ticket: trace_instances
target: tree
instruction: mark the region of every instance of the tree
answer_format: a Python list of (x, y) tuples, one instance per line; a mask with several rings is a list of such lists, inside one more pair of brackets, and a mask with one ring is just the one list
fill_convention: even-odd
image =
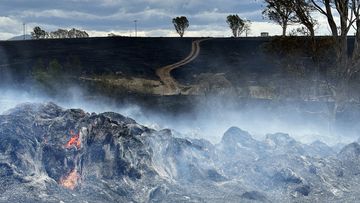
[(78, 30), (74, 28), (68, 31), (68, 37), (71, 38), (86, 38), (90, 36), (84, 31)]
[(311, 36), (310, 32), (309, 31), (306, 27), (302, 26), (301, 27), (295, 28), (290, 31), (289, 35), (292, 36)]
[(51, 60), (47, 66), (44, 63), (42, 59), (39, 59), (33, 67), (32, 70), (32, 74), (34, 81), (36, 81), (38, 85), (41, 85), (37, 87), (39, 88), (43, 88), (43, 90), (50, 94), (54, 94), (60, 90), (59, 88), (65, 87), (64, 86), (64, 84), (68, 84), (68, 81), (65, 80), (65, 74), (63, 68), (63, 66), (55, 59)]
[(245, 21), (244, 30), (246, 37), (248, 37), (249, 33), (250, 35), (251, 29), (251, 21), (249, 20), (247, 20)]
[(286, 37), (286, 33), (288, 25), (297, 21), (297, 19), (293, 8), (293, 4), (291, 0), (264, 0), (266, 4), (266, 6), (262, 13), (265, 16), (270, 20), (274, 21), (282, 27), (282, 35)]
[(58, 39), (65, 38), (85, 38), (89, 37), (88, 33), (85, 31), (78, 30), (74, 28), (70, 30), (60, 29), (57, 30), (49, 33), (49, 38), (60, 38)]
[(315, 26), (317, 25), (317, 21), (312, 17), (313, 13), (317, 11), (316, 10), (315, 6), (312, 4), (311, 0), (290, 0), (292, 5), (293, 12), (295, 13), (297, 23), (303, 25), (299, 28), (297, 28), (294, 34), (297, 33), (304, 36), (310, 36), (311, 40), (311, 50), (312, 60), (314, 63), (314, 69), (313, 67), (314, 73), (313, 78), (314, 84), (314, 95), (318, 94), (319, 87), (320, 71), (320, 65), (318, 56), (317, 52), (317, 42), (315, 38)]
[(189, 23), (188, 19), (184, 16), (179, 17), (173, 18), (172, 22), (176, 30), (176, 32), (181, 36), (179, 37), (183, 37), (184, 34), (186, 29), (189, 27)]
[(60, 29), (57, 30), (49, 33), (43, 30), (39, 27), (37, 27), (39, 26), (35, 27), (33, 32), (31, 34), (33, 39), (37, 39), (52, 38), (50, 39), (59, 38), (57, 39), (66, 38), (85, 38), (89, 37), (88, 33), (86, 31), (78, 30), (74, 28), (70, 30)]
[(298, 31), (305, 33), (313, 38), (315, 37), (315, 26), (317, 25), (317, 21), (312, 17), (312, 12), (313, 14), (316, 10), (315, 6), (313, 6), (311, 0), (291, 0), (293, 10), (296, 16), (296, 22), (301, 24), (307, 28), (308, 32), (307, 32), (302, 28)]
[(47, 82), (46, 81), (47, 77), (46, 72), (46, 68), (42, 59), (38, 59), (33, 68), (32, 69), (32, 77), (37, 81), (41, 83)]
[(33, 39), (42, 39), (46, 38), (47, 32), (43, 30), (38, 26), (36, 26), (31, 33)]
[(63, 70), (62, 65), (58, 62), (59, 61), (55, 59), (49, 62), (48, 73), (54, 80), (58, 80), (57, 79), (61, 80), (62, 79), (61, 75), (62, 77)]
[[(330, 78), (328, 81), (330, 87), (334, 95), (335, 102), (332, 114), (335, 120), (338, 112), (340, 112), (348, 100), (349, 102), (349, 82), (354, 74), (360, 71), (360, 0), (311, 0), (311, 2), (318, 12), (326, 17), (331, 31), (332, 39), (334, 45), (335, 55), (333, 56), (336, 62)], [(348, 35), (351, 28), (355, 29), (356, 33), (354, 43), (354, 49), (351, 53), (348, 47)], [(335, 19), (340, 17), (339, 24)]]
[[(291, 0), (293, 5), (292, 6), (298, 22), (305, 26), (309, 31), (312, 37), (313, 47), (313, 57), (316, 66), (319, 66), (319, 59), (315, 56), (326, 54), (328, 58), (326, 60), (326, 81), (330, 91), (331, 91), (334, 102), (330, 109), (330, 126), (333, 126), (336, 122), (336, 118), (339, 112), (343, 111), (346, 103), (350, 101), (350, 83), (352, 79), (360, 70), (360, 0)], [(314, 31), (313, 29), (317, 23), (311, 16), (315, 11), (326, 17), (331, 33), (330, 39), (331, 45), (330, 50), (322, 50), (317, 48)], [(348, 49), (348, 34), (351, 29), (355, 30), (354, 50)]]
[(233, 35), (233, 37), (237, 37), (241, 35), (245, 30), (244, 31), (245, 25), (245, 21), (242, 19), (237, 15), (230, 15), (228, 16), (227, 17), (227, 21), (226, 21), (232, 31)]
[(57, 29), (59, 30), (50, 33), (50, 38), (70, 38), (69, 35), (69, 31), (64, 29)]

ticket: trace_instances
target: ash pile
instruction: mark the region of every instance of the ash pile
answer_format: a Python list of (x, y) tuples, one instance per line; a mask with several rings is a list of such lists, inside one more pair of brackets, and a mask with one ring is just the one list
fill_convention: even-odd
[(256, 140), (248, 133), (236, 127), (230, 128), (224, 135), (220, 143), (212, 144), (208, 140), (176, 137), (169, 129), (157, 131), (138, 124), (134, 120), (112, 112), (98, 114), (85, 112), (79, 109), (64, 109), (53, 103), (44, 104), (22, 104), (0, 116), (0, 202), (290, 202), (314, 202), (355, 201), (359, 198), (360, 146), (357, 142), (345, 146), (340, 150), (320, 142), (315, 142), (309, 145), (298, 142), (286, 134), (280, 133), (267, 135), (265, 140)]

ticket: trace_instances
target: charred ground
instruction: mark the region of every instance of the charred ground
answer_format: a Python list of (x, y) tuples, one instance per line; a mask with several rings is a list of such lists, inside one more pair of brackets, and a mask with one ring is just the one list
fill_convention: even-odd
[[(67, 39), (16, 41), (0, 41), (0, 69), (2, 86), (7, 85), (24, 88), (32, 84), (49, 92), (59, 92), (64, 89), (64, 83), (73, 83), (88, 89), (99, 92), (111, 97), (116, 97), (114, 92), (118, 95), (126, 95), (133, 94), (137, 95), (156, 96), (162, 95), (161, 87), (162, 83), (156, 74), (156, 70), (166, 65), (175, 63), (185, 58), (191, 49), (191, 42), (198, 38), (144, 38), (111, 37), (107, 38)], [(196, 86), (190, 94), (200, 96), (212, 94), (229, 94), (244, 98), (259, 99), (286, 99), (327, 101), (329, 93), (326, 87), (326, 70), (331, 69), (332, 58), (327, 58), (327, 54), (332, 48), (328, 38), (319, 36), (317, 53), (314, 55), (309, 44), (311, 40), (305, 37), (275, 38), (215, 38), (202, 42), (200, 54), (195, 60), (172, 72), (173, 77), (181, 84)], [(314, 56), (320, 65), (320, 77), (316, 79), (318, 84), (316, 95), (313, 89), (315, 72), (314, 63)], [(354, 84), (358, 85), (358, 77), (354, 76)], [(359, 96), (355, 93), (352, 97), (357, 101)], [(354, 40), (350, 37), (348, 45)], [(40, 86), (53, 86), (45, 88)]]

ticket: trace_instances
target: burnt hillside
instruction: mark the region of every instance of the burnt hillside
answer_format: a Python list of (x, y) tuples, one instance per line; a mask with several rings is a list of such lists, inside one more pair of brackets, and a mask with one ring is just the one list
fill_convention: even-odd
[[(55, 59), (65, 66), (70, 57), (75, 58), (80, 61), (84, 72), (91, 74), (118, 73), (128, 76), (142, 77), (152, 79), (156, 78), (155, 71), (159, 67), (177, 62), (187, 56), (190, 51), (193, 38), (140, 38), (115, 37), (111, 38), (66, 39), (39, 40), (19, 41), (4, 41), (0, 42), (0, 69), (8, 71), (27, 74), (36, 64), (40, 60), (44, 61), (45, 63)], [(269, 69), (269, 67), (264, 67), (265, 56), (262, 55), (262, 45), (270, 39), (259, 38), (223, 39), (219, 38), (204, 42), (201, 46), (201, 57), (190, 64), (185, 68), (177, 71), (173, 74), (178, 77), (187, 77), (187, 71), (191, 74), (200, 71), (218, 71), (215, 67), (224, 68), (223, 64), (228, 64), (225, 71), (237, 71), (242, 68), (256, 70)], [(259, 60), (253, 60), (255, 54)], [(230, 65), (234, 66), (232, 70)]]
[[(118, 74), (128, 77), (138, 77), (152, 79), (158, 79), (154, 71), (160, 67), (177, 62), (187, 56), (191, 49), (191, 42), (196, 38), (150, 38), (109, 37), (105, 38), (67, 39), (32, 40), (24, 41), (0, 41), (0, 71), (3, 75), (11, 73), (14, 80), (21, 81), (29, 74), (39, 60), (45, 63), (56, 60), (64, 67), (64, 71), (68, 72), (69, 67), (65, 64), (74, 59), (80, 63), (83, 73), (99, 75), (106, 74)], [(279, 46), (277, 45), (269, 50), (268, 44), (279, 38), (214, 38), (201, 44), (201, 51), (199, 56), (196, 60), (173, 72), (174, 77), (181, 82), (186, 83), (194, 82), (194, 76), (204, 73), (225, 73), (231, 81), (236, 81), (242, 75), (261, 74), (265, 76), (279, 71), (279, 58), (274, 57), (274, 55), (283, 51), (288, 51), (288, 47), (283, 45)], [(293, 38), (289, 41), (297, 41), (298, 45), (294, 48), (301, 50), (306, 53), (308, 49), (303, 41), (309, 41), (304, 38)], [(353, 39), (349, 39), (349, 49), (352, 49)], [(285, 43), (278, 40), (276, 43)], [(310, 56), (305, 54), (305, 58)]]
[(46, 62), (56, 59), (64, 66), (70, 57), (75, 58), (80, 62), (84, 72), (92, 74), (99, 74), (121, 72), (122, 75), (150, 78), (155, 78), (155, 69), (181, 59), (187, 55), (191, 48), (191, 43), (192, 39), (188, 38), (181, 39), (163, 38), (135, 38), (116, 37), (112, 38), (98, 38), (76, 39), (62, 39), (40, 40), (18, 41), (6, 41), (0, 42), (0, 67), (11, 71), (15, 69), (24, 72), (31, 69), (39, 59)]
[[(48, 93), (53, 93), (66, 88), (63, 84), (80, 84), (85, 89), (112, 97), (116, 97), (120, 95), (139, 94), (147, 96), (152, 95), (161, 96), (161, 87), (162, 83), (156, 74), (158, 68), (175, 63), (187, 57), (191, 50), (191, 44), (196, 38), (156, 38), (105, 37), (101, 38), (65, 39), (30, 40), (26, 41), (0, 41), (0, 86), (9, 85), (26, 89), (33, 86), (27, 84), (39, 84), (34, 89), (41, 89)], [(312, 96), (315, 83), (313, 79), (315, 73), (313, 56), (310, 46), (310, 40), (305, 37), (272, 37), (270, 38), (212, 38), (201, 43), (199, 55), (191, 62), (171, 72), (172, 76), (180, 83), (186, 85), (197, 85), (194, 95), (234, 93), (240, 97), (250, 98), (307, 100), (312, 97), (330, 95), (322, 86), (326, 78), (318, 77), (319, 94)], [(330, 68), (333, 58), (330, 58), (333, 45), (328, 37), (318, 37), (317, 61), (320, 61), (320, 71)], [(353, 49), (353, 38), (349, 38), (349, 50)], [(355, 78), (356, 86), (359, 80)], [(86, 80), (79, 79), (83, 76)]]

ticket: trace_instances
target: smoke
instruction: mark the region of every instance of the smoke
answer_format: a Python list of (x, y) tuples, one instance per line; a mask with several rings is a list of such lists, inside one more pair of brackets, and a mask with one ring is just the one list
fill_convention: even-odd
[[(79, 108), (84, 110), (88, 112), (92, 112), (99, 113), (112, 111), (113, 112), (121, 113), (125, 115), (136, 115), (140, 110), (138, 106), (133, 106), (129, 105), (125, 107), (123, 106), (119, 106), (116, 102), (101, 96), (96, 96), (90, 97), (84, 94), (81, 88), (75, 86), (63, 91), (67, 93), (62, 93), (61, 96), (50, 96), (41, 92), (37, 91), (33, 92), (29, 92), (16, 89), (4, 88), (0, 88), (0, 113), (3, 113), (10, 109), (15, 107), (20, 104), (25, 103), (40, 103), (53, 102), (65, 108)], [(66, 95), (65, 97), (62, 95)]]
[(9, 65), (8, 67), (9, 63), (8, 58), (5, 50), (1, 47), (0, 48), (0, 56), (3, 56), (1, 57), (0, 70), (0, 86), (5, 85), (7, 83), (12, 80), (12, 79), (9, 69), (8, 71)]
[[(28, 102), (37, 103), (53, 102), (65, 108), (79, 108), (91, 113), (114, 112), (130, 117), (134, 119), (141, 124), (158, 130), (166, 128), (172, 129), (175, 136), (184, 137), (188, 137), (208, 140), (213, 143), (218, 143), (221, 139), (225, 131), (231, 127), (236, 126), (247, 131), (257, 139), (261, 140), (268, 134), (281, 132), (290, 134), (290, 136), (304, 143), (309, 143), (319, 140), (328, 144), (333, 145), (340, 143), (348, 143), (357, 139), (357, 132), (348, 133), (342, 132), (332, 133), (329, 129), (329, 121), (326, 115), (326, 111), (327, 107), (323, 104), (316, 104), (304, 107), (303, 104), (297, 102), (261, 101), (242, 100), (229, 97), (211, 96), (197, 99), (192, 109), (180, 114), (174, 114), (173, 112), (159, 111), (158, 107), (151, 108), (142, 106), (134, 103), (119, 103), (118, 101), (98, 95), (90, 95), (78, 87), (75, 86), (63, 91), (67, 93), (58, 96), (48, 96), (41, 92), (35, 92), (29, 93), (18, 89), (0, 88), (0, 113), (3, 113), (19, 104)], [(322, 110), (325, 113), (306, 113), (308, 108), (314, 108)]]
[[(214, 143), (219, 143), (224, 133), (231, 127), (235, 126), (247, 131), (257, 139), (262, 140), (268, 134), (272, 134), (281, 132), (286, 133), (297, 140), (308, 144), (318, 140), (326, 143), (330, 145), (334, 145), (340, 143), (348, 143), (357, 139), (357, 131), (351, 133), (339, 131), (333, 132), (329, 127), (329, 117), (327, 116), (328, 106), (325, 104), (310, 104), (304, 107), (302, 103), (293, 102), (295, 101), (284, 103), (265, 100), (260, 102), (255, 100), (243, 102), (238, 100), (233, 100), (216, 96), (204, 98), (198, 102), (192, 113), (173, 116), (152, 114), (148, 119), (153, 120), (162, 125), (179, 132), (186, 136), (194, 138), (203, 138)], [(307, 109), (317, 108), (319, 112), (312, 112)]]

